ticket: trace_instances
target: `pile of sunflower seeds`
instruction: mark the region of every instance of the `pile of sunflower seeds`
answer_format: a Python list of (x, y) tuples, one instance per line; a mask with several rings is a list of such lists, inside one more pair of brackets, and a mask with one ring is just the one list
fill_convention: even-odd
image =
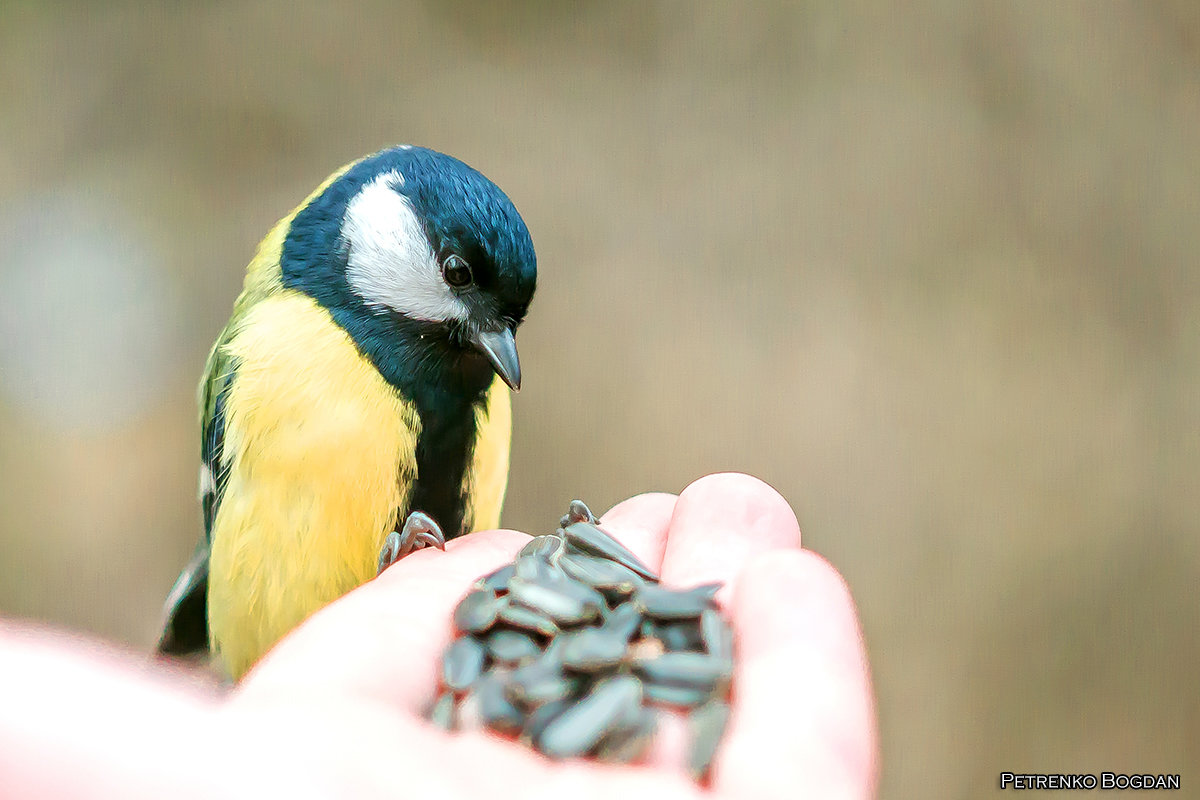
[(658, 706), (688, 711), (689, 736), (688, 768), (694, 779), (705, 780), (729, 716), (729, 695), (733, 666), (733, 633), (713, 602), (719, 582), (680, 591), (669, 589), (634, 554), (597, 526), (597, 521), (582, 501), (574, 501), (555, 534), (532, 538), (513, 562), (480, 579), (454, 610), (457, 637), (443, 654), (440, 692), (429, 718), (446, 730), (486, 729), (515, 738), (551, 758), (591, 757), (610, 763), (634, 762), (644, 756), (657, 729)]

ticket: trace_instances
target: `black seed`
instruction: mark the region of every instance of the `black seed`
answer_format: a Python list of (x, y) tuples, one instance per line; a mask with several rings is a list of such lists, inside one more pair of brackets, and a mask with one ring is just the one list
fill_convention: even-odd
[(598, 616), (603, 612), (608, 610), (608, 605), (604, 596), (598, 591), (586, 584), (569, 578), (565, 573), (559, 570), (554, 581), (548, 584), (556, 591), (569, 596), (581, 602), (586, 609), (591, 609)]
[(568, 513), (562, 517), (559, 522), (559, 527), (564, 528), (573, 523), (582, 521), (597, 525), (598, 520), (584, 502), (580, 500), (573, 500), (569, 505)]
[(643, 682), (643, 690), (646, 701), (681, 708), (689, 708), (701, 705), (710, 699), (714, 693), (709, 689), (684, 686), (676, 686), (651, 682)]
[(450, 731), (455, 729), (457, 723), (456, 716), (455, 697), (453, 692), (446, 691), (441, 693), (433, 705), (430, 715), (431, 722), (440, 729)]
[(499, 629), (491, 632), (487, 639), (487, 646), (493, 658), (498, 662), (510, 664), (521, 663), (536, 658), (542, 654), (542, 647), (529, 635), (520, 631), (508, 629)]
[(515, 561), (514, 577), (520, 579), (537, 583), (549, 584), (561, 581), (566, 577), (557, 566), (539, 556), (524, 556)]
[(458, 630), (470, 633), (478, 633), (488, 630), (495, 622), (498, 614), (505, 601), (497, 597), (492, 591), (479, 589), (468, 593), (454, 610), (453, 621)]
[(696, 622), (689, 621), (665, 622), (656, 623), (655, 632), (656, 637), (662, 641), (667, 651), (692, 651), (696, 652), (704, 650), (700, 627)]
[(544, 703), (533, 710), (527, 718), (522, 730), (521, 739), (530, 745), (539, 738), (548, 724), (572, 705), (567, 698)]
[(558, 759), (585, 755), (607, 734), (637, 713), (641, 700), (641, 683), (631, 676), (618, 676), (600, 681), (586, 696), (551, 722), (534, 743), (545, 754)]
[(587, 522), (575, 522), (563, 529), (568, 544), (578, 550), (610, 559), (627, 567), (647, 580), (657, 581), (659, 577), (631, 551), (611, 536), (595, 525)]
[(445, 686), (453, 691), (465, 691), (481, 676), (486, 656), (486, 648), (481, 642), (473, 637), (467, 636), (455, 640), (446, 650), (443, 657), (442, 672), (442, 679)]
[(512, 700), (530, 708), (535, 708), (546, 703), (570, 699), (578, 693), (580, 686), (579, 680), (561, 675), (555, 677), (544, 675), (536, 677), (526, 677), (519, 682), (509, 683), (507, 690)]
[(724, 587), (724, 582), (710, 582), (712, 583), (701, 584), (689, 589), (683, 590), (687, 593), (700, 595), (711, 601), (715, 600), (715, 595)]
[(646, 584), (639, 589), (634, 599), (643, 613), (647, 616), (662, 620), (696, 619), (700, 617), (704, 610), (712, 607), (712, 600), (705, 590), (675, 591), (651, 584)]
[(561, 537), (553, 535), (533, 537), (518, 553), (518, 559), (534, 557), (553, 562), (564, 550), (564, 541)]
[(594, 619), (599, 615), (599, 607), (586, 605), (578, 598), (558, 590), (556, 587), (524, 580), (515, 576), (509, 583), (509, 597), (515, 602), (532, 610), (543, 614), (561, 625), (571, 625)]
[(600, 590), (610, 590), (621, 596), (629, 596), (643, 584), (642, 579), (632, 570), (616, 562), (597, 556), (581, 553), (568, 553), (560, 558), (559, 566), (568, 575), (576, 580)]
[(488, 675), (477, 684), (475, 691), (479, 705), (479, 712), (486, 725), (493, 730), (503, 733), (518, 733), (524, 722), (524, 713), (512, 703), (506, 695), (502, 678), (496, 675)]
[(730, 676), (726, 665), (706, 654), (683, 652), (670, 652), (650, 658), (642, 658), (635, 661), (633, 669), (647, 681), (654, 683), (710, 689), (727, 684)]
[(554, 536), (531, 537), (513, 562), (480, 579), (454, 610), (456, 629), (467, 634), (447, 647), (442, 663), (444, 688), (428, 714), (435, 725), (448, 729), (489, 729), (511, 735), (554, 758), (589, 755), (606, 762), (627, 763), (645, 756), (657, 726), (655, 711), (642, 702), (692, 710), (689, 767), (695, 776), (706, 776), (729, 713), (726, 703), (733, 669), (733, 633), (713, 600), (722, 585), (714, 582), (675, 592), (658, 585), (658, 577), (635, 555), (602, 529), (586, 506), (576, 500)]
[(500, 610), (499, 621), (514, 627), (552, 637), (559, 631), (558, 627), (553, 620), (543, 614), (522, 606), (509, 605)]
[(562, 647), (561, 640), (555, 640), (547, 649), (540, 658), (515, 670), (509, 678), (507, 686), (510, 696), (516, 701), (528, 706), (535, 706), (568, 698), (578, 690), (578, 681), (564, 675), (561, 657)]
[(603, 627), (601, 628), (588, 628), (565, 634), (561, 638), (566, 639), (563, 648), (563, 665), (569, 669), (581, 672), (590, 672), (599, 671), (617, 666), (624, 660), (629, 638), (621, 636), (619, 632)]
[(630, 763), (643, 757), (652, 741), (657, 728), (657, 715), (650, 709), (642, 708), (634, 721), (630, 724), (618, 728), (604, 737), (595, 749), (595, 757), (606, 763)]
[(642, 622), (641, 613), (634, 603), (623, 603), (614, 608), (603, 622), (604, 629), (627, 641), (637, 632)]
[(732, 671), (733, 659), (733, 632), (728, 624), (715, 609), (707, 609), (701, 616), (700, 623), (701, 637), (708, 655), (726, 665)]
[(688, 719), (690, 738), (687, 758), (688, 770), (694, 779), (702, 782), (707, 780), (712, 761), (723, 736), (730, 714), (729, 706), (723, 702), (713, 701), (692, 711)]
[(490, 573), (477, 581), (474, 588), (489, 590), (498, 593), (504, 593), (509, 579), (515, 574), (515, 564), (509, 563)]
[(551, 703), (571, 697), (581, 687), (577, 680), (564, 675), (562, 666), (536, 661), (514, 670), (508, 684), (509, 697), (524, 705), (537, 706), (547, 703)]

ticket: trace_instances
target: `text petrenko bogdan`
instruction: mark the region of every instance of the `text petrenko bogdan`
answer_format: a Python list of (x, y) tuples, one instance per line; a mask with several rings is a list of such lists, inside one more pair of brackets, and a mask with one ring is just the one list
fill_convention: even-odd
[(1000, 789), (1018, 790), (1180, 790), (1180, 774), (1129, 774), (1112, 772), (1068, 774), (1053, 774), (1001, 772), (1000, 777)]

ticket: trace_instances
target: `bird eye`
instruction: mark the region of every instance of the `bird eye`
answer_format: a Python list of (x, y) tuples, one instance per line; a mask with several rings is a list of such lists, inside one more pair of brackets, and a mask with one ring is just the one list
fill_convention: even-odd
[(466, 261), (457, 255), (451, 254), (443, 262), (442, 271), (444, 279), (451, 287), (460, 288), (468, 286), (472, 281), (472, 272)]

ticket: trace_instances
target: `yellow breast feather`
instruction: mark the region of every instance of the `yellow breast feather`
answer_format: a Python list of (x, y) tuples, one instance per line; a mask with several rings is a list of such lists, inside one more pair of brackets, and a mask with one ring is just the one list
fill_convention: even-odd
[(497, 377), (489, 387), (486, 403), (476, 408), (476, 439), (471, 466), (466, 474), (467, 520), (467, 530), (472, 531), (498, 528), (505, 494), (509, 467), (511, 432), (511, 396), (507, 386)]
[(359, 353), (350, 338), (314, 300), (298, 292), (283, 290), (249, 308), (224, 346), (237, 367), (226, 404), (224, 455), (229, 480), (212, 529), (208, 606), (211, 644), (236, 681), (277, 641), (319, 608), (375, 576), (378, 552), (410, 490), (414, 476), (403, 467), (412, 463), (420, 427), (416, 412)]

